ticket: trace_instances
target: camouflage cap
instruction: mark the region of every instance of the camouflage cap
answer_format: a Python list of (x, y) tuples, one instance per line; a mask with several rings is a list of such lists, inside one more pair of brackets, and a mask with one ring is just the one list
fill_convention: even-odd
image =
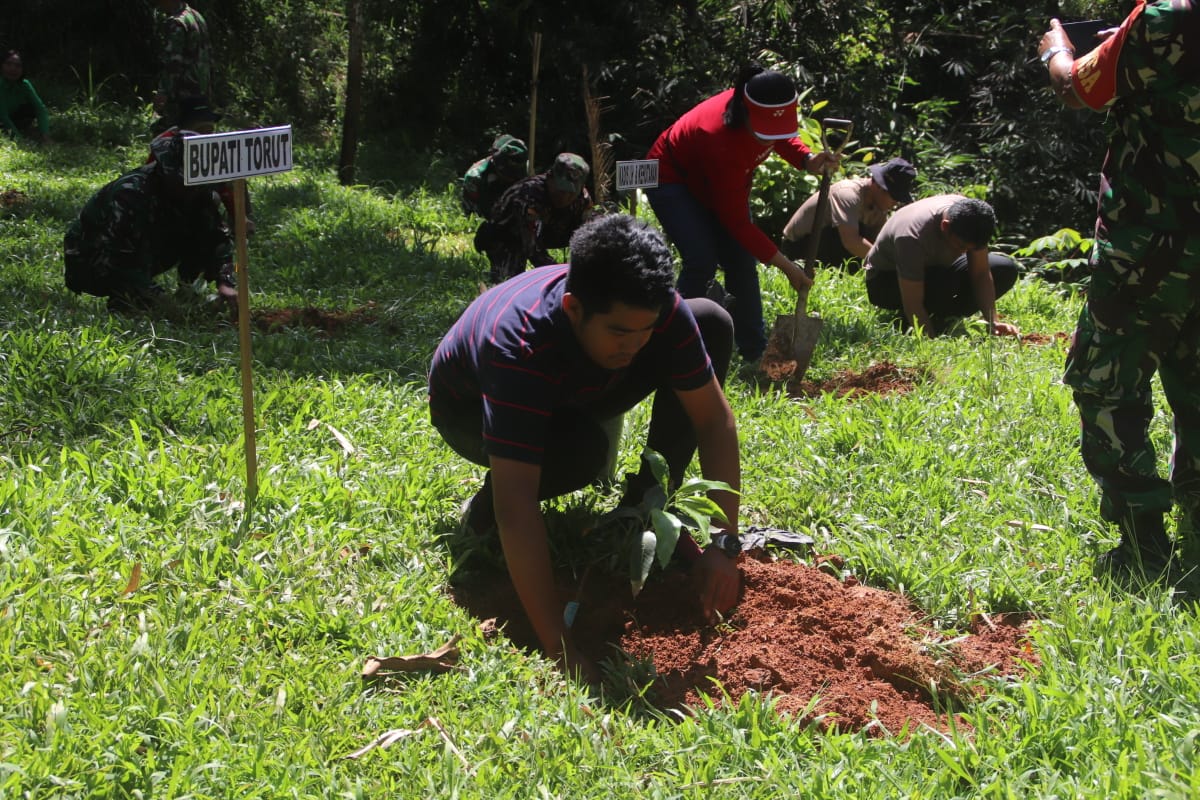
[(492, 154), (499, 155), (519, 156), (523, 157), (527, 155), (527, 147), (523, 140), (507, 134), (502, 134), (494, 139), (492, 146)]
[(153, 140), (150, 145), (151, 159), (159, 173), (165, 177), (183, 179), (183, 139), (184, 131), (179, 131), (171, 135), (160, 135)]
[(504, 134), (497, 137), (492, 144), (492, 153), (491, 158), (502, 173), (518, 176), (524, 173), (528, 159), (528, 150), (524, 141), (508, 134)]
[(577, 195), (583, 188), (590, 174), (590, 169), (583, 157), (573, 153), (560, 153), (549, 170), (547, 184), (552, 189)]

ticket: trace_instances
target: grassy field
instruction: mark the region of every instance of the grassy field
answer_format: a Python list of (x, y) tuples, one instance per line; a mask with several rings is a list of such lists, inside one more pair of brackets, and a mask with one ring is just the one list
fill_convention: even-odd
[[(811, 304), (827, 321), (810, 378), (887, 361), (929, 374), (909, 394), (796, 402), (732, 378), (728, 390), (743, 440), (745, 518), (811, 533), (867, 584), (906, 594), (946, 630), (960, 629), (979, 611), (1024, 611), (1040, 617), (1034, 644), (1043, 666), (1020, 683), (998, 681), (967, 713), (973, 734), (918, 730), (894, 738), (822, 733), (778, 717), (764, 698), (678, 720), (587, 695), (542, 658), (489, 639), (446, 594), (454, 559), (441, 542), (482, 475), (443, 446), (427, 420), (423, 374), (439, 336), (475, 293), (486, 268), (441, 169), (435, 178), (343, 188), (334, 180), (328, 151), (300, 143), (293, 172), (251, 181), (258, 231), (249, 243), (253, 308), (362, 310), (367, 321), (330, 335), (299, 327), (253, 336), (260, 499), (247, 516), (237, 330), (204, 311), (131, 318), (108, 315), (99, 299), (73, 295), (62, 286), (61, 241), (67, 223), (95, 188), (142, 160), (143, 146), (22, 148), (0, 141), (0, 189), (24, 193), (0, 214), (0, 796), (13, 798), (542, 797), (1118, 798), (1200, 797), (1200, 629), (1195, 604), (1157, 588), (1132, 596), (1095, 581), (1091, 561), (1116, 540), (1096, 515), (1097, 494), (1076, 453), (1077, 417), (1059, 378), (1064, 345), (985, 339), (976, 329), (930, 342), (900, 334), (870, 310), (860, 278), (824, 271)], [(1027, 281), (1000, 302), (1000, 312), (1026, 332), (1069, 332), (1080, 301), (1043, 282)], [(460, 634), (460, 670), (365, 689), (359, 674), (367, 657), (431, 651)], [(768, 319), (788, 309), (786, 284), (764, 271)], [(632, 414), (621, 457), (626, 468), (637, 460), (645, 410)], [(391, 747), (345, 759), (387, 731), (405, 731)], [(587, 491), (569, 502), (601, 513), (613, 497)], [(1157, 416), (1153, 433), (1164, 455), (1171, 445), (1168, 417)], [(184, 286), (179, 308), (201, 304)]]

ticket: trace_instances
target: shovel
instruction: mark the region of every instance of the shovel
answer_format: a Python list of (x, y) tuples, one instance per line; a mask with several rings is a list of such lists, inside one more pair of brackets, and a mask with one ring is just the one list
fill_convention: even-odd
[[(794, 314), (777, 316), (772, 337), (782, 344), (784, 350), (796, 363), (796, 369), (791, 378), (796, 381), (802, 379), (809, 366), (823, 323), (820, 317), (807, 315), (808, 288), (798, 292)], [(819, 187), (812, 232), (809, 237), (804, 258), (804, 270), (811, 279), (815, 274), (814, 266), (819, 246), (823, 219), (828, 209), (831, 177), (828, 165), (823, 171)], [(821, 140), (824, 149), (839, 155), (850, 137), (854, 123), (845, 119), (826, 118), (821, 121)]]

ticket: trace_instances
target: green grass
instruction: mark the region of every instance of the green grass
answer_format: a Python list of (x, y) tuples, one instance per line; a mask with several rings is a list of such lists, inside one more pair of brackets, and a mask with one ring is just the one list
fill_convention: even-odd
[[(849, 401), (826, 397), (799, 402), (731, 380), (729, 390), (743, 441), (746, 520), (808, 531), (868, 583), (909, 595), (937, 624), (958, 629), (977, 611), (1030, 611), (1044, 620), (1035, 638), (1044, 666), (1021, 682), (999, 683), (966, 714), (975, 731), (888, 738), (816, 732), (781, 719), (758, 697), (681, 722), (590, 699), (542, 658), (481, 637), (473, 620), (447, 597), (453, 558), (440, 543), (481, 474), (443, 447), (428, 421), (422, 376), (438, 337), (475, 293), (486, 264), (470, 247), (471, 225), (441, 186), (338, 187), (324, 151), (299, 142), (296, 171), (251, 181), (258, 231), (249, 244), (253, 307), (351, 309), (373, 302), (376, 320), (328, 338), (306, 330), (254, 335), (260, 501), (247, 517), (237, 331), (202, 315), (176, 320), (109, 316), (98, 299), (74, 296), (62, 287), (60, 246), (64, 227), (93, 189), (141, 159), (142, 146), (21, 148), (0, 142), (0, 187), (23, 190), (29, 202), (0, 212), (0, 797), (677, 797), (1200, 797), (1200, 629), (1195, 608), (1155, 589), (1135, 596), (1108, 590), (1091, 578), (1091, 561), (1115, 539), (1098, 518), (1096, 491), (1077, 457), (1077, 415), (1059, 378), (1064, 345), (1029, 346), (965, 333), (928, 342), (900, 334), (868, 307), (860, 278), (823, 272), (812, 305), (827, 322), (810, 378), (885, 360), (929, 373), (910, 393)], [(462, 633), (462, 670), (364, 689), (358, 676), (366, 657), (430, 651)], [(1031, 333), (1070, 331), (1079, 302), (1043, 283), (1022, 283), (999, 303), (1003, 315)], [(629, 416), (621, 468), (634, 464), (647, 417), (644, 407)], [(764, 271), (768, 319), (790, 310), (783, 279)], [(415, 732), (356, 761), (342, 757), (396, 728)], [(601, 512), (612, 503), (608, 493), (584, 493), (566, 505)], [(1152, 432), (1164, 454), (1171, 443), (1167, 417), (1158, 415)]]

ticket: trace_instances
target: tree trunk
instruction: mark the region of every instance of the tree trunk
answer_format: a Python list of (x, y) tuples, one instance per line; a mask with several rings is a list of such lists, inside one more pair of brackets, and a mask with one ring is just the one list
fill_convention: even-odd
[(348, 65), (342, 140), (339, 158), (338, 176), (341, 185), (352, 185), (355, 180), (355, 167), (358, 139), (358, 130), (361, 108), (362, 68), (362, 22), (360, 14), (361, 0), (347, 0), (347, 20), (349, 32)]

